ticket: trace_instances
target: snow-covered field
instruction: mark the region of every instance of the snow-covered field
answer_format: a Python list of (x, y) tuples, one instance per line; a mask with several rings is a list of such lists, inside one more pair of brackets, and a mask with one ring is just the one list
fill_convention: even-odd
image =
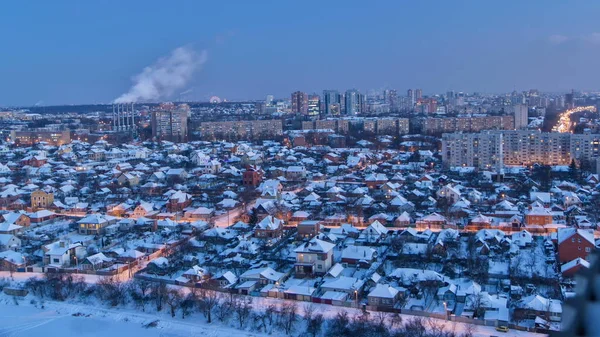
[[(212, 336), (228, 336), (232, 337), (253, 336), (265, 336), (267, 335), (247, 332), (217, 324), (204, 324), (204, 318), (199, 316), (192, 316), (185, 320), (163, 315), (147, 314), (125, 310), (109, 309), (65, 303), (51, 302), (45, 302), (43, 310), (39, 303), (35, 306), (30, 303), (30, 299), (21, 299), (17, 306), (12, 298), (3, 295), (0, 299), (0, 336), (12, 336), (16, 337), (25, 336), (42, 336), (46, 337), (67, 336), (89, 337), (94, 336), (109, 336), (113, 337), (126, 336), (132, 337), (141, 336), (147, 337)], [(158, 324), (154, 327), (144, 327), (148, 324), (158, 320)]]

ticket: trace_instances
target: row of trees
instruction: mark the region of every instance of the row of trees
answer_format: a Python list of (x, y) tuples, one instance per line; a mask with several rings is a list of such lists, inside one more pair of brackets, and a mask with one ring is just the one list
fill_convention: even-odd
[(114, 307), (130, 305), (144, 312), (160, 312), (165, 310), (173, 317), (181, 315), (182, 320), (194, 313), (201, 313), (209, 324), (215, 320), (245, 330), (268, 333), (276, 331), (295, 336), (339, 336), (394, 337), (414, 336), (427, 337), (469, 337), (473, 335), (473, 326), (466, 326), (460, 333), (456, 331), (456, 323), (449, 328), (439, 320), (415, 318), (403, 322), (401, 315), (380, 312), (374, 313), (362, 311), (352, 316), (346, 311), (340, 311), (332, 318), (326, 318), (320, 308), (311, 303), (306, 303), (301, 308), (298, 303), (289, 301), (261, 306), (255, 303), (252, 297), (221, 293), (207, 289), (190, 289), (185, 291), (178, 287), (170, 287), (163, 283), (139, 280), (123, 283), (111, 278), (106, 278), (95, 284), (88, 284), (80, 277), (69, 274), (48, 274), (42, 279), (32, 278), (26, 282), (25, 287), (33, 294), (43, 300), (48, 299), (58, 301), (75, 300), (94, 297), (107, 305)]

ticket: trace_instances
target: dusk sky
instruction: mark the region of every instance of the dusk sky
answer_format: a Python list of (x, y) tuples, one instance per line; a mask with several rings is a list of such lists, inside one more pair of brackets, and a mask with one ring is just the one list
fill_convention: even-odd
[(589, 90), (600, 89), (600, 27), (598, 23), (599, 1), (246, 1), (139, 1), (7, 1), (0, 3), (0, 105), (68, 104), (109, 102), (127, 92), (133, 83), (131, 78), (178, 47), (187, 46), (199, 52), (206, 51), (206, 62), (176, 94), (164, 98), (179, 99), (179, 92), (192, 90), (181, 98), (203, 101), (213, 94), (231, 100), (263, 98), (268, 94), (286, 98), (293, 91), (320, 92), (327, 88), (343, 90), (353, 87), (365, 92), (369, 89), (392, 88), (403, 94), (407, 88), (422, 88), (425, 95), (453, 89), (463, 91), (502, 92), (535, 88), (544, 91)]

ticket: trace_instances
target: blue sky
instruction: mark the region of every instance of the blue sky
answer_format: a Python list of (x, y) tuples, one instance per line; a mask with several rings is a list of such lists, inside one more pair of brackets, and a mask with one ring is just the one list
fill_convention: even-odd
[(181, 91), (193, 89), (185, 98), (204, 99), (212, 95), (230, 99), (259, 99), (270, 93), (281, 98), (296, 90), (321, 92), (325, 88), (344, 89), (354, 87), (363, 91), (386, 87), (404, 92), (409, 87), (423, 88), (425, 94), (453, 90), (494, 92), (537, 88), (541, 90), (599, 89), (600, 67), (600, 27), (597, 23), (600, 1), (400, 1), (396, 0), (346, 1), (151, 1), (40, 1), (5, 1), (0, 3), (0, 93), (0, 105), (67, 104), (108, 102), (127, 91), (132, 84), (131, 77), (180, 46), (190, 45), (198, 51), (207, 50), (208, 60)]

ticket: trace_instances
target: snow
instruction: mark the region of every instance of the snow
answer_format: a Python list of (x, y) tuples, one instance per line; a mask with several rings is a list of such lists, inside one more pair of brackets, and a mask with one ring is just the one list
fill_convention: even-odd
[[(141, 336), (148, 337), (171, 336), (175, 337), (192, 336), (226, 336), (230, 337), (249, 336), (265, 336), (267, 334), (251, 333), (217, 324), (213, 325), (194, 323), (200, 321), (196, 318), (185, 320), (168, 316), (164, 313), (160, 315), (143, 313), (136, 311), (110, 309), (66, 303), (46, 302), (43, 309), (37, 308), (27, 300), (22, 300), (15, 306), (13, 300), (5, 296), (1, 298), (5, 303), (0, 304), (0, 335), (17, 337), (24, 336), (44, 336), (48, 337), (61, 336), (76, 336), (81, 337), (104, 336)], [(147, 328), (143, 326), (158, 320), (158, 326)]]

